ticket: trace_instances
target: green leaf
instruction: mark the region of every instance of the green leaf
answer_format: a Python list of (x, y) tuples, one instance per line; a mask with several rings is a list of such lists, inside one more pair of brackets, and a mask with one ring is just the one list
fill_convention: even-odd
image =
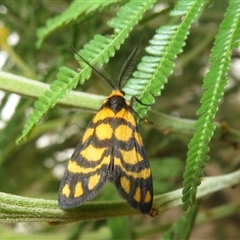
[[(159, 96), (167, 81), (167, 77), (173, 72), (174, 62), (177, 56), (182, 50), (182, 48), (185, 44), (185, 40), (188, 34), (191, 25), (198, 15), (198, 13), (202, 8), (204, 4), (202, 1), (187, 1), (189, 2), (180, 1), (178, 8), (181, 10), (181, 14), (186, 14), (186, 15), (180, 25), (165, 25), (156, 30), (156, 33), (150, 41), (150, 45), (146, 47), (146, 52), (151, 56), (144, 56), (137, 67), (137, 71), (133, 73), (133, 78), (130, 78), (123, 90), (125, 91), (127, 99), (130, 99), (132, 95), (137, 96), (143, 103), (152, 104), (155, 102), (155, 97)], [(151, 107), (144, 106), (138, 103), (137, 102), (134, 108), (143, 119)], [(177, 10), (176, 12), (172, 11), (172, 15), (178, 15), (180, 12)]]
[(75, 86), (78, 81), (78, 77), (75, 72), (67, 68), (63, 67), (62, 66), (58, 75), (58, 79), (50, 86), (50, 90), (46, 91), (44, 95), (39, 98), (34, 104), (34, 110), (29, 116), (24, 126), (21, 136), (17, 139), (17, 143), (19, 144), (19, 143), (27, 138), (33, 128), (40, 120), (45, 113), (56, 104), (57, 101), (65, 96), (65, 93), (69, 91), (72, 87), (74, 84)]
[(80, 1), (76, 0), (71, 3), (71, 4), (63, 13), (51, 19), (47, 20), (46, 24), (47, 25), (37, 30), (37, 34), (38, 38), (37, 47), (39, 48), (44, 40), (52, 33), (60, 28), (66, 27), (76, 20), (81, 21), (83, 21), (88, 15), (88, 17), (97, 11), (100, 12), (108, 6), (118, 1), (116, 0), (93, 1), (91, 0), (78, 2)]
[(205, 89), (203, 96), (201, 100), (202, 104), (200, 108), (198, 109), (197, 114), (201, 114), (195, 126), (197, 129), (188, 146), (189, 148), (186, 167), (184, 175), (184, 179), (183, 201), (185, 210), (194, 204), (196, 196), (197, 188), (201, 182), (201, 178), (203, 175), (203, 169), (209, 158), (208, 154), (209, 150), (208, 145), (214, 132), (215, 128), (213, 121), (218, 110), (219, 103), (220, 103), (227, 83), (226, 79), (230, 64), (231, 56), (229, 53), (233, 50), (232, 48), (235, 44), (236, 38), (235, 33), (240, 32), (239, 24), (240, 18), (240, 6), (238, 1), (232, 0), (228, 8), (216, 38), (210, 58), (211, 66), (204, 80), (203, 88)]

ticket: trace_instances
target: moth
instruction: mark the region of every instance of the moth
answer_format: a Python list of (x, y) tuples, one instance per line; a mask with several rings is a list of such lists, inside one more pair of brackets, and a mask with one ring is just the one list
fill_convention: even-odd
[(95, 115), (86, 130), (81, 141), (77, 145), (69, 161), (60, 185), (58, 200), (59, 207), (63, 209), (70, 209), (79, 206), (95, 197), (103, 186), (106, 181), (108, 180), (114, 183), (119, 193), (126, 201), (129, 205), (144, 214), (150, 213), (152, 207), (153, 197), (153, 188), (151, 170), (147, 156), (137, 124), (138, 114), (132, 109), (132, 101), (128, 102), (124, 97), (125, 93), (122, 89), (122, 83), (127, 77), (130, 71), (133, 67), (133, 63), (139, 50), (139, 42), (122, 67), (118, 79), (118, 87), (116, 87), (111, 77), (101, 69), (90, 63), (82, 56), (75, 51), (79, 58), (94, 70), (95, 73), (107, 81), (113, 89), (112, 93), (108, 97), (103, 103), (100, 109)]

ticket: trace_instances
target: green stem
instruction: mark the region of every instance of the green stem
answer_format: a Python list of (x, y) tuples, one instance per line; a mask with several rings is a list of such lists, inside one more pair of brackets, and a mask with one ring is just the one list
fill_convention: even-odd
[[(0, 89), (5, 91), (36, 99), (43, 95), (49, 89), (49, 85), (38, 81), (22, 77), (12, 74), (0, 71)], [(154, 121), (153, 127), (164, 132), (167, 131), (171, 133), (180, 133), (191, 137), (195, 130), (194, 123), (195, 125), (196, 121), (188, 119), (179, 118), (168, 115), (152, 111), (148, 115), (150, 120)], [(58, 105), (60, 105), (63, 107), (71, 107), (91, 110), (95, 111), (99, 109), (103, 101), (106, 97), (97, 95), (74, 91), (70, 91), (64, 98), (59, 101)], [(222, 138), (222, 139), (236, 143), (240, 143), (240, 131), (229, 127), (224, 131), (220, 123), (216, 123), (216, 129), (214, 137), (218, 139)]]
[[(13, 74), (0, 71), (0, 89), (1, 89), (7, 92), (16, 93), (20, 95), (29, 97), (37, 99), (45, 93), (49, 89), (49, 85), (35, 80), (22, 77)], [(101, 106), (102, 102), (106, 97), (92, 94), (83, 93), (83, 92), (72, 91), (63, 98), (64, 99), (59, 100), (59, 104), (63, 105), (65, 107), (77, 107), (85, 109), (96, 110)]]
[[(78, 221), (85, 221), (103, 219), (121, 216), (126, 216), (140, 213), (126, 205), (126, 203), (122, 201), (106, 202), (95, 202), (87, 203), (73, 210), (65, 211), (58, 208), (57, 201), (24, 197), (4, 193), (0, 193), (0, 223), (32, 222), (40, 222), (45, 221), (54, 224)], [(211, 193), (240, 183), (240, 170), (229, 174), (213, 177), (208, 177), (204, 178), (202, 183), (198, 189), (197, 199)], [(182, 199), (182, 189), (156, 196), (154, 199), (154, 206), (158, 211), (159, 214), (182, 204), (181, 197)]]
[[(196, 122), (196, 120), (187, 119), (176, 117), (162, 113), (161, 113), (154, 111), (150, 111), (148, 114), (148, 119), (154, 123), (152, 126), (153, 127), (163, 132), (178, 134), (183, 134), (187, 136), (192, 136), (196, 130), (195, 126)], [(225, 141), (234, 145), (236, 143), (240, 143), (240, 131), (230, 127), (225, 123), (219, 123), (215, 122), (216, 128), (213, 138), (215, 139), (219, 139)]]
[[(202, 182), (197, 191), (197, 198), (200, 198), (211, 193), (218, 191), (224, 188), (229, 187), (236, 185), (240, 183), (240, 170), (235, 171), (235, 172), (223, 175), (212, 177), (206, 177), (202, 178)], [(182, 204), (182, 189), (177, 190), (173, 191), (172, 192), (160, 195), (155, 197), (154, 206), (161, 212), (163, 212), (172, 208), (178, 206)]]

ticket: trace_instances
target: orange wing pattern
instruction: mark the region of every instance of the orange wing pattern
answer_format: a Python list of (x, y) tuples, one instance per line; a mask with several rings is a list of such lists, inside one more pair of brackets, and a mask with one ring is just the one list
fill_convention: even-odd
[(107, 180), (114, 182), (121, 196), (127, 201), (129, 205), (143, 213), (149, 213), (152, 207), (153, 195), (152, 177), (150, 167), (142, 141), (132, 109), (129, 103), (124, 98), (123, 93), (119, 90), (114, 90), (110, 96), (105, 100), (100, 110), (98, 111), (84, 134), (82, 141), (80, 141), (73, 153), (66, 170), (60, 186), (58, 202), (60, 207), (64, 209), (74, 208), (95, 197), (106, 181)]

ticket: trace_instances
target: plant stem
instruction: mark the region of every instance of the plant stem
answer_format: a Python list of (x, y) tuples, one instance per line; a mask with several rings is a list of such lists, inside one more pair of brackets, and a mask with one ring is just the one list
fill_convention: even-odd
[[(58, 208), (57, 201), (24, 197), (4, 193), (0, 193), (0, 223), (32, 222), (41, 222), (45, 221), (54, 224), (78, 221), (85, 221), (103, 219), (121, 216), (126, 216), (136, 214), (140, 214), (139, 212), (131, 208), (123, 201), (101, 202), (93, 202), (84, 204), (84, 205), (74, 209), (66, 211), (64, 211)], [(198, 191), (197, 198), (199, 198), (224, 188), (236, 185), (240, 183), (240, 170), (239, 170), (229, 174), (219, 176), (203, 178), (202, 184), (199, 186)], [(181, 197), (182, 199), (182, 188), (165, 194), (159, 195), (154, 198), (154, 206), (158, 211), (159, 214), (182, 204)]]

